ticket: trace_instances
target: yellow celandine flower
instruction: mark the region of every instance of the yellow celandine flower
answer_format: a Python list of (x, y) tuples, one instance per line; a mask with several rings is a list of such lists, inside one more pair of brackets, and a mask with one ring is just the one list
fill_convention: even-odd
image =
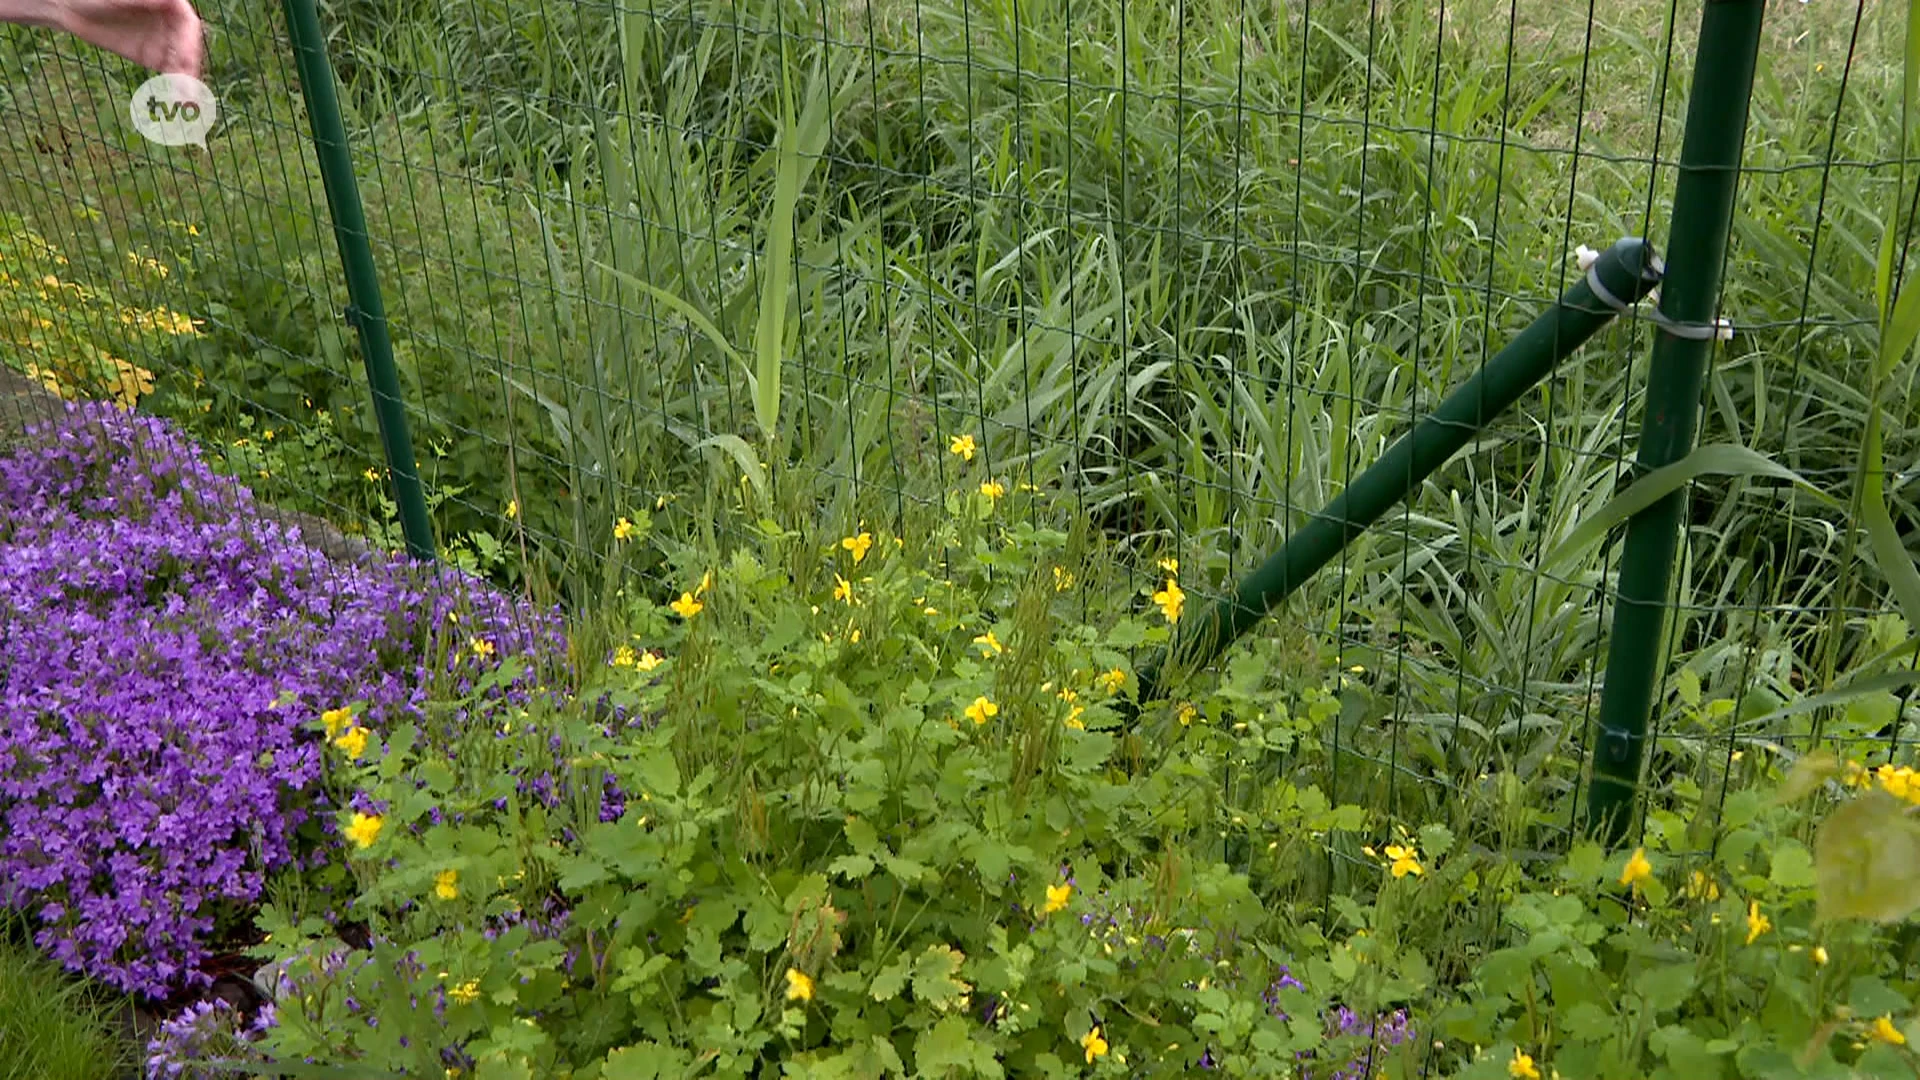
[(975, 637), (973, 643), (981, 648), (982, 656), (991, 656), (1000, 654), (1004, 652), (1004, 648), (993, 632), (989, 630), (983, 634)]
[(450, 901), (458, 897), (458, 870), (449, 868), (438, 872), (435, 876), (435, 893), (440, 899)]
[(1085, 730), (1085, 724), (1081, 718), (1084, 712), (1084, 707), (1079, 705), (1073, 705), (1064, 721), (1067, 727), (1077, 730)]
[(1159, 560), (1158, 565), (1163, 571), (1170, 575), (1177, 575), (1179, 568), (1179, 563), (1177, 559), (1173, 558), (1163, 558)]
[(1079, 1042), (1084, 1052), (1086, 1063), (1091, 1065), (1097, 1057), (1105, 1056), (1109, 1051), (1109, 1044), (1102, 1036), (1100, 1027), (1096, 1024)]
[(629, 519), (622, 517), (617, 520), (613, 530), (613, 537), (619, 541), (625, 541), (631, 538), (636, 532), (635, 527)]
[(1052, 569), (1055, 588), (1057, 592), (1066, 591), (1074, 585), (1074, 576), (1062, 567), (1055, 565)]
[(368, 739), (368, 734), (365, 728), (355, 725), (347, 728), (334, 740), (334, 744), (351, 759), (358, 760), (365, 751)]
[(378, 472), (374, 468), (370, 467), (363, 472), (363, 476), (367, 481), (376, 482), (380, 479)]
[(1910, 767), (1905, 766), (1895, 767), (1889, 764), (1880, 766), (1876, 773), (1882, 788), (1895, 797), (1909, 802), (1920, 803), (1920, 776)]
[(1386, 858), (1391, 861), (1390, 870), (1394, 878), (1401, 878), (1411, 874), (1418, 876), (1424, 874), (1424, 869), (1418, 861), (1418, 855), (1416, 846), (1387, 845), (1385, 849)]
[(377, 839), (383, 827), (383, 819), (376, 815), (369, 815), (356, 811), (351, 815), (345, 833), (361, 850), (370, 847)]
[(842, 601), (850, 605), (853, 603), (853, 588), (850, 582), (836, 574), (835, 579), (836, 583), (833, 592), (833, 598), (837, 601)]
[(1756, 941), (1759, 937), (1771, 930), (1772, 926), (1769, 918), (1760, 912), (1760, 906), (1757, 900), (1750, 902), (1749, 909), (1746, 919), (1748, 930), (1746, 943), (1750, 945)]
[(353, 714), (351, 708), (337, 708), (324, 711), (320, 716), (328, 738), (333, 739), (341, 730), (353, 724)]
[(1874, 1039), (1893, 1045), (1905, 1045), (1908, 1041), (1905, 1035), (1892, 1023), (1890, 1015), (1882, 1015), (1874, 1020), (1869, 1033)]
[(690, 593), (683, 593), (680, 598), (669, 604), (670, 609), (683, 619), (689, 620), (701, 611), (704, 605)]
[(999, 713), (999, 707), (984, 695), (976, 698), (974, 702), (965, 709), (965, 716), (971, 720), (977, 725), (983, 725)]
[(661, 657), (650, 651), (644, 651), (636, 658), (635, 667), (642, 672), (650, 672), (656, 668), (663, 662)]
[(997, 481), (990, 480), (982, 482), (979, 492), (991, 501), (996, 501), (1005, 495), (1006, 491), (1005, 485)]
[(1191, 725), (1198, 715), (1197, 709), (1190, 703), (1183, 703), (1177, 714), (1177, 720), (1183, 727)]
[(481, 638), (474, 638), (471, 642), (471, 647), (475, 656), (483, 659), (492, 657), (495, 653), (495, 646), (488, 640)]
[(505, 515), (510, 519), (517, 519), (519, 515), (519, 509), (517, 499), (510, 499), (505, 509)]
[(615, 649), (611, 661), (611, 665), (617, 668), (630, 668), (637, 665), (637, 657), (632, 647), (622, 644)]
[(469, 1004), (477, 1000), (479, 993), (479, 980), (471, 979), (448, 990), (448, 998), (458, 1004)]
[(1717, 883), (1714, 879), (1701, 870), (1694, 870), (1690, 876), (1686, 892), (1691, 899), (1711, 901), (1717, 900), (1720, 894)]
[(1619, 880), (1621, 885), (1635, 887), (1652, 876), (1652, 867), (1646, 856), (1644, 847), (1636, 849), (1627, 861)]
[(1064, 687), (1058, 691), (1056, 696), (1061, 700), (1070, 703), (1072, 703), (1078, 700), (1079, 693), (1070, 687)]
[(1184, 605), (1185, 595), (1175, 580), (1169, 578), (1164, 589), (1153, 594), (1152, 599), (1155, 604), (1159, 605), (1166, 620), (1170, 623), (1178, 622)]
[(814, 994), (814, 981), (811, 977), (795, 968), (789, 967), (785, 974), (787, 986), (785, 995), (787, 1000), (810, 1001)]
[(1098, 676), (1095, 679), (1106, 693), (1117, 693), (1124, 687), (1127, 677), (1126, 673), (1121, 669), (1117, 667)]
[(1059, 885), (1050, 885), (1046, 887), (1046, 898), (1043, 908), (1043, 914), (1052, 914), (1065, 909), (1068, 905), (1073, 889), (1071, 883), (1063, 883)]
[(1531, 1056), (1522, 1051), (1516, 1049), (1514, 1057), (1509, 1063), (1508, 1068), (1509, 1075), (1517, 1080), (1540, 1080), (1541, 1074)]
[(971, 462), (977, 450), (977, 444), (971, 434), (956, 435), (951, 440), (949, 448), (951, 453), (962, 456), (964, 460)]
[(851, 553), (853, 562), (858, 565), (866, 556), (873, 543), (873, 539), (870, 533), (864, 531), (854, 536), (845, 537), (841, 541), (841, 547)]
[(1817, 946), (1812, 949), (1810, 954), (1814, 960), (1818, 965), (1825, 965), (1829, 959), (1829, 955), (1824, 946)]

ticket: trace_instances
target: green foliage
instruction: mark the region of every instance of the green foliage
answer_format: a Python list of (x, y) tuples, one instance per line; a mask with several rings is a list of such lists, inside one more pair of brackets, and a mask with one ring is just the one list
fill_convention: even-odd
[(0, 927), (8, 937), (0, 943), (0, 1080), (100, 1080), (114, 1075), (133, 1060), (132, 1048), (116, 1030), (111, 1005), (96, 989), (74, 980), (56, 965), (12, 940), (18, 925), (9, 916)]

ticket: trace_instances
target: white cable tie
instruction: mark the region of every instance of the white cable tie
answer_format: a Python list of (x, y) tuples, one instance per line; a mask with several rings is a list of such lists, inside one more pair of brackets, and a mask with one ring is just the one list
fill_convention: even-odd
[[(1730, 318), (1717, 318), (1712, 324), (1698, 323), (1685, 323), (1668, 318), (1655, 307), (1649, 308), (1644, 317), (1674, 336), (1695, 341), (1732, 341), (1734, 334), (1734, 324)], [(1575, 253), (1586, 273), (1586, 281), (1590, 290), (1599, 301), (1617, 312), (1626, 313), (1633, 307), (1610, 291), (1600, 279), (1597, 270), (1598, 254), (1581, 244)]]

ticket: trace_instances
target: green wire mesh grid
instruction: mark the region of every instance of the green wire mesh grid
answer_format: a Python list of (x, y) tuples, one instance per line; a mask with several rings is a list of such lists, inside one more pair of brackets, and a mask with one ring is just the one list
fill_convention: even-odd
[[(443, 554), (536, 595), (581, 605), (621, 590), (674, 588), (669, 548), (623, 549), (618, 523), (650, 516), (659, 535), (724, 537), (777, 490), (783, 514), (833, 534), (862, 520), (905, 534), (987, 484), (1005, 490), (1005, 514), (1098, 532), (1132, 608), (1145, 612), (1171, 558), (1193, 606), (1217, 598), (1580, 276), (1575, 250), (1633, 235), (1664, 243), (1696, 35), (1694, 4), (1309, 3), (897, 0), (628, 3), (382, 0), (320, 8), (419, 466)], [(329, 522), (343, 544), (398, 549), (401, 535), (286, 27), (275, 12), (224, 1), (204, 6), (221, 117), (206, 153), (146, 144), (126, 123), (126, 97), (143, 76), (70, 42), (14, 29), (0, 33), (0, 367), (71, 396), (115, 396), (187, 427), (274, 506)], [(1830, 499), (1764, 476), (1708, 475), (1690, 487), (1649, 784), (1649, 806), (1708, 835), (1742, 759), (1832, 736), (1897, 749), (1910, 734), (1905, 698), (1891, 692), (1793, 718), (1769, 715), (1909, 639), (1845, 509), (1858, 490), (1875, 339), (1874, 254), (1885, 231), (1911, 225), (1900, 102), (1900, 25), (1862, 2), (1779, 5), (1767, 15), (1722, 302), (1738, 333), (1714, 349), (1699, 438), (1764, 453)], [(1618, 570), (1617, 546), (1579, 533), (1630, 480), (1653, 328), (1631, 315), (1603, 334), (1329, 566), (1258, 633), (1225, 677), (1334, 678), (1327, 794), (1419, 821), (1532, 787), (1568, 815), (1523, 823), (1542, 851), (1564, 843), (1583, 780)], [(1914, 460), (1912, 405), (1889, 400), (1887, 461)], [(1913, 518), (1908, 473), (1888, 476), (1896, 521)]]

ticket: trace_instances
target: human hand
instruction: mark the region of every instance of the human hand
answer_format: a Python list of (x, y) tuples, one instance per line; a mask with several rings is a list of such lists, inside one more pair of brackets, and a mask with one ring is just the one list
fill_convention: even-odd
[(204, 59), (202, 23), (189, 0), (0, 0), (0, 20), (62, 30), (158, 73), (199, 77)]

